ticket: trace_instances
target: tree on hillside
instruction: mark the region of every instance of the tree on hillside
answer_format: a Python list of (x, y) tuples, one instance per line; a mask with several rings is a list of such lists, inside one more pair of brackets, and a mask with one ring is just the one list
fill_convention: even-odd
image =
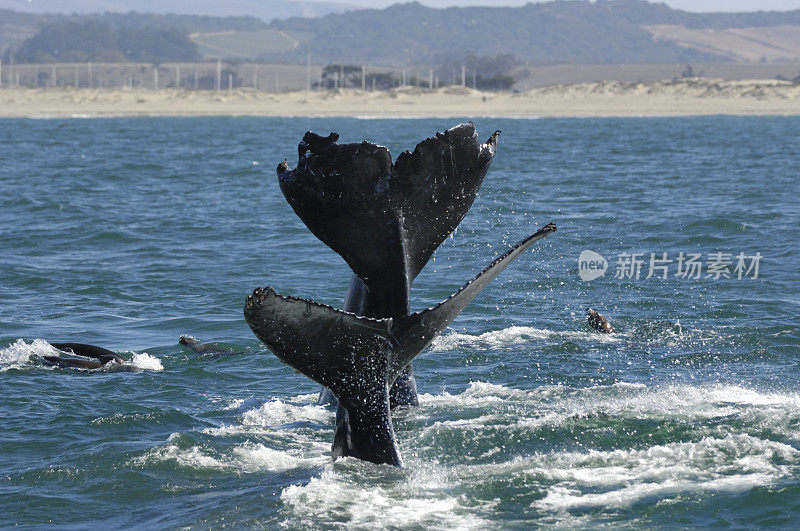
[(466, 84), (471, 86), (474, 78), (476, 88), (490, 90), (506, 90), (511, 89), (516, 80), (511, 73), (519, 63), (512, 54), (499, 54), (492, 56), (477, 56), (473, 54), (462, 56), (452, 54), (448, 56), (439, 56), (436, 61), (440, 65), (435, 71), (437, 76), (446, 84), (448, 79), (459, 85), (462, 65), (466, 68), (467, 75)]
[(44, 26), (38, 33), (24, 42), (14, 54), (16, 62), (122, 62), (131, 61), (159, 63), (177, 61), (195, 61), (200, 59), (196, 44), (180, 31), (173, 29), (113, 27), (108, 24), (93, 19), (80, 22), (60, 22)]
[(16, 60), (20, 62), (83, 62), (90, 61), (104, 62), (125, 60), (124, 54), (118, 48), (115, 35), (111, 28), (106, 24), (94, 21), (82, 22), (65, 22), (50, 24), (42, 27), (40, 31), (22, 44), (15, 54)]
[(339, 87), (361, 87), (361, 76), (362, 70), (361, 66), (351, 65), (329, 64), (324, 67), (321, 76), (321, 86), (331, 88), (338, 82)]

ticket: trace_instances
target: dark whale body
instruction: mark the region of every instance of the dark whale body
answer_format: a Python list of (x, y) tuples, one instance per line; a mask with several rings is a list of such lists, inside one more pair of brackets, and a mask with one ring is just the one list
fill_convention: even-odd
[[(414, 376), (413, 365), (410, 363), (398, 376), (390, 390), (389, 396), (391, 409), (404, 406), (419, 406), (416, 381)], [(357, 315), (364, 316), (369, 312), (369, 294), (365, 285), (358, 276), (354, 275), (351, 279), (345, 300), (343, 310)], [(336, 397), (329, 388), (323, 387), (319, 395), (317, 403), (324, 406), (337, 407), (338, 403)]]
[(484, 145), (478, 142), (473, 123), (458, 125), (418, 144), (413, 152), (403, 152), (394, 163), (387, 148), (366, 142), (338, 145), (336, 132), (324, 137), (308, 132), (298, 147), (298, 166), (291, 171), (285, 161), (277, 167), (280, 187), (290, 205), (314, 235), (344, 258), (353, 272), (343, 311), (311, 301), (277, 295), (272, 288), (256, 289), (245, 304), (245, 318), (256, 335), (279, 359), (328, 388), (338, 401), (333, 457), (351, 456), (377, 463), (401, 464), (391, 420), (391, 406), (416, 404), (418, 400), (411, 362), (499, 272), (531, 244), (556, 229), (552, 224), (520, 242), (447, 300), (423, 312), (410, 314), (410, 286), (437, 248), (468, 212), (497, 149), (497, 132)]
[(201, 356), (212, 357), (233, 353), (232, 349), (224, 347), (214, 343), (201, 343), (197, 338), (190, 336), (183, 335), (179, 337), (179, 343), (184, 346), (190, 349)]
[(64, 368), (69, 367), (87, 369), (97, 369), (102, 367), (112, 361), (119, 363), (127, 361), (124, 357), (104, 348), (92, 345), (77, 343), (50, 343), (51, 346), (65, 353), (92, 359), (86, 359), (58, 356), (42, 356), (47, 363)]
[(464, 308), (493, 279), (518, 256), (535, 242), (556, 230), (554, 225), (547, 226), (523, 240), (502, 255), (450, 297), (433, 308), (398, 318), (375, 319), (345, 312), (310, 300), (278, 295), (272, 288), (257, 288), (247, 299), (244, 311), (245, 319), (257, 337), (283, 362), (330, 389), (338, 399), (333, 450), (334, 458), (350, 456), (380, 464), (402, 465), (392, 425), (389, 392), (393, 383), (404, 369)]
[(596, 331), (602, 333), (615, 333), (615, 330), (607, 318), (598, 312), (590, 308), (587, 308), (586, 312), (588, 324)]
[[(366, 317), (382, 318), (408, 315), (410, 311), (410, 286), (438, 247), (462, 220), (471, 206), (493, 159), (497, 147), (498, 131), (483, 145), (477, 141), (474, 124), (461, 124), (418, 144), (413, 152), (403, 152), (394, 163), (387, 148), (367, 142), (339, 145), (337, 132), (324, 137), (308, 132), (298, 146), (298, 167), (291, 171), (285, 162), (278, 166), (279, 185), (291, 207), (318, 238), (343, 257), (354, 272), (345, 301), (344, 310)], [(399, 376), (391, 391), (393, 406), (418, 405), (413, 366), (408, 366)], [(319, 403), (335, 403), (331, 394), (322, 391)]]

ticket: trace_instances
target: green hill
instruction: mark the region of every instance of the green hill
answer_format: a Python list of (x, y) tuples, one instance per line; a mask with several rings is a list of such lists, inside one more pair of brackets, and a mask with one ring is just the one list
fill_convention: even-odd
[(162, 15), (132, 12), (128, 13), (110, 13), (86, 15), (38, 14), (23, 13), (0, 9), (0, 55), (9, 49), (18, 49), (26, 39), (31, 38), (46, 25), (60, 23), (81, 23), (90, 21), (104, 24), (113, 28), (125, 28), (172, 29), (187, 34), (212, 32), (257, 31), (266, 29), (266, 23), (254, 17), (220, 17), (166, 14)]
[[(28, 39), (14, 52), (15, 60), (20, 63), (87, 62), (124, 62), (128, 61), (156, 63), (178, 61), (184, 62), (197, 61), (201, 58), (196, 45), (182, 32), (176, 29), (168, 28), (115, 26), (96, 20), (84, 20), (77, 22), (68, 21), (56, 22), (44, 26), (32, 37)], [(7, 56), (4, 61), (10, 62)]]
[(306, 46), (276, 54), (271, 58), (300, 62), (310, 50), (315, 61), (333, 63), (402, 64), (439, 63), (472, 55), (486, 57), (509, 52), (519, 59), (540, 64), (571, 63), (595, 64), (692, 62), (697, 61), (730, 61), (730, 57), (697, 47), (683, 46), (669, 39), (656, 39), (643, 25), (683, 25), (694, 28), (724, 28), (800, 24), (800, 11), (729, 14), (696, 14), (672, 9), (664, 4), (652, 4), (641, 0), (609, 0), (605, 1), (564, 1), (530, 4), (520, 7), (479, 7), (436, 9), (426, 7), (416, 2), (394, 5), (383, 10), (369, 9), (311, 19), (295, 18), (271, 22), (270, 28), (285, 31), (302, 31), (315, 35)]
[[(310, 51), (314, 63), (389, 65), (445, 65), (451, 70), (465, 63), (512, 54), (517, 61), (532, 64), (597, 64), (790, 61), (800, 59), (800, 10), (781, 12), (728, 13), (691, 13), (640, 0), (561, 1), (530, 3), (521, 7), (476, 7), (432, 9), (415, 2), (394, 5), (384, 9), (366, 9), (314, 18), (292, 18), (265, 23), (255, 17), (219, 17), (130, 13), (94, 15), (32, 15), (0, 10), (0, 52), (9, 47), (25, 52), (19, 58), (57, 57), (45, 47), (36, 54), (22, 43), (46, 24), (96, 22), (116, 31), (122, 28), (174, 31), (190, 36), (200, 54), (195, 57), (304, 63)], [(153, 32), (152, 38), (173, 42), (171, 56), (186, 44)], [(158, 57), (158, 47), (141, 56)], [(77, 36), (75, 40), (92, 41), (92, 35)]]
[(197, 33), (190, 36), (197, 46), (200, 53), (207, 59), (226, 58), (236, 58), (242, 60), (257, 60), (260, 56), (282, 54), (292, 51), (313, 38), (313, 34), (301, 32), (288, 32), (272, 29), (265, 29), (256, 31), (238, 31), (211, 33)]

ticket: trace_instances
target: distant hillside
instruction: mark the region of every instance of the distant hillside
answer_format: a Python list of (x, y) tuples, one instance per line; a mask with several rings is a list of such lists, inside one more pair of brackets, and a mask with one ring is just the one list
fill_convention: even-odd
[(108, 12), (119, 13), (126, 13), (134, 10), (140, 13), (167, 14), (204, 14), (210, 18), (251, 16), (267, 22), (276, 19), (283, 19), (293, 17), (317, 17), (360, 7), (346, 2), (326, 2), (311, 0), (140, 0), (133, 1), (129, 0), (0, 0), (0, 9), (8, 9), (26, 13), (45, 14), (74, 14), (83, 15)]
[[(250, 5), (252, 16), (216, 17), (167, 14), (107, 13), (100, 15), (36, 15), (0, 10), (0, 53), (10, 47), (17, 50), (46, 23), (95, 21), (116, 28), (176, 29), (191, 38), (204, 59), (221, 58), (230, 60), (304, 63), (310, 50), (313, 63), (322, 64), (403, 66), (407, 65), (440, 67), (442, 79), (459, 79), (462, 63), (479, 75), (494, 76), (509, 72), (491, 74), (468, 64), (491, 61), (496, 57), (512, 56), (519, 63), (538, 65), (573, 64), (713, 63), (720, 62), (783, 62), (800, 60), (800, 10), (781, 12), (726, 13), (691, 13), (640, 0), (556, 1), (545, 3), (531, 3), (521, 7), (479, 7), (436, 9), (425, 7), (417, 2), (397, 4), (384, 9), (368, 9), (328, 14), (320, 18), (288, 18), (267, 24), (258, 18), (271, 5), (270, 16), (279, 14), (280, 2), (308, 6), (314, 2), (290, 2), (286, 0), (228, 0), (225, 5), (238, 10)], [(142, 0), (136, 8), (166, 9), (178, 5), (178, 0)], [(122, 6), (124, 0), (83, 0), (84, 5)], [(199, 0), (197, 6), (222, 5), (214, 0)], [(57, 0), (38, 0), (37, 6), (55, 4)], [(22, 0), (0, 0), (1, 6)]]
[[(196, 45), (182, 32), (173, 28), (140, 27), (124, 26), (115, 27), (107, 23), (96, 20), (85, 20), (77, 22), (67, 21), (49, 24), (43, 27), (32, 37), (24, 42), (15, 52), (15, 60), (19, 63), (88, 62), (145, 62), (156, 63), (181, 61), (186, 62), (197, 61), (201, 58)], [(10, 62), (7, 56), (4, 61)]]
[(254, 61), (265, 55), (274, 55), (292, 51), (299, 47), (313, 38), (313, 34), (302, 32), (283, 31), (272, 29), (263, 29), (255, 31), (237, 31), (198, 33), (194, 33), (190, 36), (205, 59), (230, 59), (246, 61)]
[(699, 29), (720, 29), (800, 25), (800, 11), (729, 14), (697, 14), (672, 9), (664, 4), (651, 4), (642, 0), (570, 1), (529, 4), (519, 8), (487, 7), (432, 9), (415, 2), (395, 5), (382, 10), (364, 10), (312, 19), (295, 18), (271, 22), (270, 28), (283, 31), (298, 31), (315, 35), (307, 44), (272, 56), (272, 59), (301, 61), (310, 50), (315, 61), (384, 64), (439, 63), (468, 55), (489, 56), (511, 52), (519, 59), (540, 64), (571, 63), (593, 64), (727, 61), (740, 58), (710, 46), (701, 46), (662, 32), (655, 33), (645, 27), (661, 25)]
[(738, 27), (718, 29), (694, 28), (683, 25), (648, 25), (643, 27), (652, 34), (654, 38), (674, 42), (684, 46), (727, 57), (738, 62), (781, 62), (800, 59), (800, 25), (764, 26)]
[(187, 34), (213, 32), (253, 31), (264, 30), (267, 26), (264, 21), (250, 16), (234, 17), (218, 17), (168, 14), (122, 13), (111, 13), (84, 15), (43, 14), (32, 14), (0, 9), (0, 55), (8, 49), (18, 49), (26, 39), (33, 37), (45, 25), (57, 23), (93, 21), (109, 25), (114, 28), (124, 27), (133, 28), (166, 29), (175, 29)]

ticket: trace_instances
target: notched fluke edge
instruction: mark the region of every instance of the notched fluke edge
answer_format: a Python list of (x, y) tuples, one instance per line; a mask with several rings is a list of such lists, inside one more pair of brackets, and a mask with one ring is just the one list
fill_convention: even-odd
[(287, 295), (283, 295), (276, 292), (273, 287), (269, 286), (264, 288), (260, 287), (255, 288), (252, 293), (247, 297), (245, 305), (245, 314), (257, 310), (264, 302), (266, 298), (270, 296), (285, 301), (304, 303), (314, 307), (343, 314), (349, 316), (351, 316), (364, 321), (383, 324), (392, 322), (392, 318), (386, 318), (380, 319), (361, 316), (354, 313), (345, 311), (332, 306), (309, 299)]

